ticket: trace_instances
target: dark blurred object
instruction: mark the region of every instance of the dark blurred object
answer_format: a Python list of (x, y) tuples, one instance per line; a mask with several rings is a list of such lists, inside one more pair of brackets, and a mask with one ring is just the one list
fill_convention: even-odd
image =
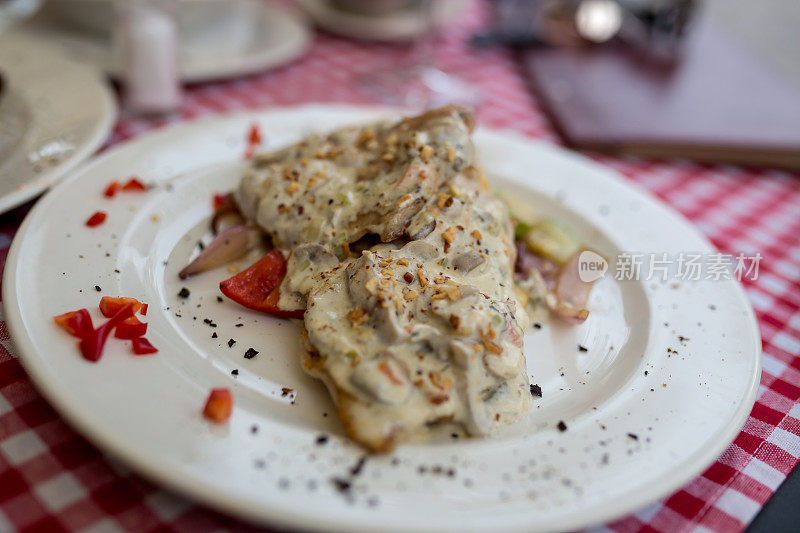
[(669, 69), (630, 52), (630, 47), (619, 41), (589, 48), (539, 47), (521, 53), (523, 66), (560, 132), (571, 145), (605, 152), (657, 157), (679, 157), (711, 162), (800, 168), (800, 93), (739, 47), (707, 17), (701, 17), (692, 27), (683, 42), (681, 59)]
[(676, 60), (680, 52), (680, 45), (695, 8), (695, 0), (659, 0), (644, 2), (609, 0), (495, 0), (491, 5), (493, 22), (490, 30), (473, 36), (472, 43), (476, 45), (499, 44), (524, 47), (537, 46), (583, 46), (604, 43), (613, 39), (625, 43), (631, 50), (660, 62), (671, 62)]

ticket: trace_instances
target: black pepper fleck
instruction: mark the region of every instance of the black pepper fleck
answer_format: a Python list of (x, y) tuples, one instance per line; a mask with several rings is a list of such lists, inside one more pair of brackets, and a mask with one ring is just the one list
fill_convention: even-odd
[(564, 422), (563, 420), (558, 422), (557, 427), (559, 431), (563, 432), (567, 430), (567, 426)]
[(94, 287), (97, 292), (101, 292), (102, 290), (100, 286), (96, 285)]
[(231, 371), (231, 375), (236, 376), (240, 375), (239, 374), (239, 370), (238, 369), (234, 369)]
[(585, 347), (581, 345), (578, 345), (578, 351), (583, 352), (588, 352), (588, 348)]
[(229, 348), (233, 346), (236, 342), (235, 340), (231, 338), (231, 340), (230, 338), (227, 344), (228, 344)]
[(184, 287), (178, 292), (178, 296), (181, 298), (187, 298), (190, 296), (190, 292), (188, 288)]
[(323, 434), (324, 435), (319, 435), (316, 439), (316, 444), (319, 445), (323, 445), (327, 443), (328, 441), (328, 436)]
[(251, 359), (255, 357), (259, 352), (252, 348), (250, 348), (245, 352), (244, 357), (247, 359)]
[(542, 397), (542, 391), (541, 387), (537, 384), (531, 384), (530, 387), (530, 391), (531, 395), (535, 396)]

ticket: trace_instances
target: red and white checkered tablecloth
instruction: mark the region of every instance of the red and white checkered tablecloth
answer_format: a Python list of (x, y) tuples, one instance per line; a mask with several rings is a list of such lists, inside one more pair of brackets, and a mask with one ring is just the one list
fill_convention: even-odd
[[(797, 463), (800, 456), (800, 224), (800, 175), (786, 172), (624, 158), (595, 157), (648, 189), (691, 219), (724, 253), (761, 252), (760, 277), (743, 282), (759, 321), (764, 350), (763, 369), (758, 400), (742, 432), (712, 467), (673, 495), (605, 527), (618, 531), (738, 531), (747, 525)], [(214, 512), (160, 489), (107, 458), (70, 428), (36, 391), (19, 362), (4, 322), (0, 321), (0, 531), (174, 531), (247, 530), (253, 527)], [(396, 46), (359, 43), (320, 33), (309, 54), (294, 64), (275, 71), (241, 79), (188, 87), (179, 120), (237, 110), (309, 102), (370, 102), (355, 89), (355, 73), (395, 63), (406, 51)], [(552, 128), (527, 86), (510, 52), (503, 50), (470, 50), (463, 41), (485, 16), (480, 4), (446, 35), (438, 56), (439, 66), (482, 88), (485, 98), (477, 113), (482, 125), (515, 129), (547, 142), (558, 142)], [(0, 269), (4, 264), (10, 242), (30, 206), (26, 206), (0, 217)], [(122, 118), (108, 144), (114, 144), (161, 125), (158, 121)]]

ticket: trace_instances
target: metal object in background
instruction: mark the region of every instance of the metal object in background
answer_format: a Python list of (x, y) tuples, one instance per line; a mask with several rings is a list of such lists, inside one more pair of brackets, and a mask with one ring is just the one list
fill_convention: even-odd
[(604, 43), (615, 39), (624, 43), (633, 50), (660, 61), (673, 61), (679, 56), (681, 42), (694, 12), (697, 0), (497, 0), (491, 3), (493, 23), (490, 30), (474, 35), (472, 41), (476, 45), (499, 44), (515, 46), (586, 46)]

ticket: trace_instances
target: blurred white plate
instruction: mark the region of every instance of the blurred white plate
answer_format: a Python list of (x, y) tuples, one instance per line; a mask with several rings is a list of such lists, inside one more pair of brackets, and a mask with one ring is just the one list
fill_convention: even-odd
[(470, 4), (470, 0), (458, 0), (436, 1), (432, 0), (434, 21), (429, 20), (419, 9), (420, 1), (415, 8), (403, 9), (387, 14), (366, 14), (351, 12), (336, 8), (326, 0), (300, 0), (302, 7), (320, 27), (337, 34), (361, 39), (394, 42), (414, 39), (426, 32), (432, 31), (431, 26), (435, 24), (439, 28), (445, 27), (456, 20), (459, 16)]
[[(301, 56), (311, 44), (312, 34), (306, 22), (293, 9), (257, 0), (182, 0), (178, 8), (178, 19), (180, 34), (179, 74), (183, 82), (196, 82), (241, 76), (281, 66)], [(52, 0), (40, 13), (22, 25), (23, 30), (64, 47), (77, 58), (95, 65), (114, 77), (119, 78), (121, 73), (119, 61), (113, 50), (110, 27), (113, 16), (110, 0)]]
[[(190, 123), (158, 131), (111, 149), (62, 183), (38, 203), (19, 230), (8, 259), (2, 287), (6, 319), (26, 370), (52, 405), (92, 442), (156, 481), (233, 515), (303, 530), (376, 531), (451, 531), (570, 530), (619, 517), (675, 490), (705, 469), (735, 437), (752, 407), (760, 376), (760, 340), (754, 317), (740, 286), (734, 281), (665, 282), (600, 280), (592, 295), (589, 320), (576, 328), (553, 322), (525, 334), (529, 372), (544, 391), (528, 418), (488, 439), (449, 438), (429, 444), (402, 445), (393, 454), (371, 457), (353, 473), (364, 452), (346, 439), (325, 388), (300, 370), (299, 322), (272, 318), (219, 299), (218, 282), (230, 275), (225, 266), (182, 282), (176, 276), (202, 238), (207, 239), (212, 193), (233, 189), (245, 165), (242, 158), (248, 125), (257, 121), (274, 149), (308, 132), (374, 118), (376, 111), (342, 106), (306, 106)], [(621, 251), (708, 252), (713, 248), (685, 219), (604, 167), (556, 148), (515, 134), (478, 130), (475, 136), (479, 154), (498, 187), (574, 228), (581, 238), (609, 258)], [(82, 360), (72, 339), (52, 323), (52, 315), (85, 306), (96, 316), (101, 295), (129, 295), (150, 303), (148, 337), (161, 352), (149, 357), (132, 357), (126, 343), (111, 338), (98, 364)], [(230, 387), (235, 398), (234, 414), (226, 424), (217, 427), (199, 414), (211, 387)], [(155, 186), (146, 194), (122, 194), (110, 201), (101, 194), (109, 179), (134, 173)], [(83, 223), (95, 209), (110, 213), (105, 224), (90, 230)], [(260, 353), (249, 361), (242, 356), (250, 346)], [(192, 294), (183, 300), (176, 295), (185, 285)], [(323, 433), (331, 437), (322, 445), (316, 439)]]
[(108, 137), (116, 118), (116, 100), (101, 74), (93, 68), (70, 60), (58, 51), (15, 33), (5, 33), (0, 36), (0, 72), (4, 79), (4, 87), (0, 93), (0, 213), (17, 206), (39, 194), (95, 152)]

